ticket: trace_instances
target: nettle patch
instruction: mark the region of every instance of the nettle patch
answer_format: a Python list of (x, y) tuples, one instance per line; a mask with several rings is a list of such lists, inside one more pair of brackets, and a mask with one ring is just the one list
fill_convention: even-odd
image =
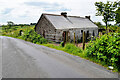
[(108, 35), (106, 34), (102, 36), (100, 37), (102, 38), (96, 38), (96, 40), (90, 42), (88, 45), (86, 49), (86, 53), (87, 57), (95, 58), (94, 59), (99, 61), (100, 62), (104, 62), (106, 65), (111, 66), (112, 66), (119, 71), (120, 71), (120, 33), (109, 33)]

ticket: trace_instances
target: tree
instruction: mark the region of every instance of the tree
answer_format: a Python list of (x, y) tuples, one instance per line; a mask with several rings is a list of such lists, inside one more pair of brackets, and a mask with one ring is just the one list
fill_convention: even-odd
[(6, 22), (9, 24), (7, 25), (13, 25), (15, 24), (11, 21)]
[(104, 28), (104, 26), (100, 23), (102, 22), (94, 22), (98, 27), (99, 28)]
[(14, 24), (12, 21), (8, 21), (7, 24), (9, 26), (9, 30)]
[(116, 10), (115, 14), (116, 12), (115, 20), (117, 25), (118, 24), (120, 23), (120, 7)]
[(114, 21), (115, 14), (115, 10), (117, 5), (117, 2), (113, 2), (107, 1), (107, 3), (100, 2), (96, 2), (95, 4), (96, 8), (97, 11), (96, 16), (103, 16), (103, 22), (105, 23), (106, 27), (106, 34), (107, 32), (108, 22), (110, 21)]

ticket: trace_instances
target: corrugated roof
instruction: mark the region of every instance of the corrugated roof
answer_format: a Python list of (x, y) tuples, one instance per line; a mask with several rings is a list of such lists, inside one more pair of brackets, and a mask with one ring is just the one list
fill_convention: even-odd
[(53, 15), (45, 14), (46, 18), (53, 24), (56, 29), (64, 29), (77, 28), (98, 28), (94, 23), (89, 20), (90, 19), (80, 17), (70, 16), (65, 17), (60, 15)]

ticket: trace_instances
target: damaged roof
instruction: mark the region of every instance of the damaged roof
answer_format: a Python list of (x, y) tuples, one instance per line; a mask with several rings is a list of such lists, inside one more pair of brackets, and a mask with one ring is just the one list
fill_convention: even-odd
[(65, 29), (78, 28), (97, 28), (99, 27), (92, 22), (92, 21), (87, 18), (85, 18), (77, 16), (67, 16), (67, 17), (60, 15), (47, 14), (43, 14), (53, 25), (56, 29)]

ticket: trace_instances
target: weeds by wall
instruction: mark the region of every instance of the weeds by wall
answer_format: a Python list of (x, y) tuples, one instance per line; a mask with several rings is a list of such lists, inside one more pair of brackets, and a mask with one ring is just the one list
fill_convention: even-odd
[(88, 45), (86, 49), (86, 56), (90, 58), (94, 58), (93, 59), (98, 61), (99, 62), (104, 62), (105, 65), (112, 66), (119, 71), (120, 71), (120, 33), (109, 33), (108, 35), (106, 34), (102, 36), (100, 37), (102, 38), (96, 38), (96, 39), (95, 41), (91, 41)]

